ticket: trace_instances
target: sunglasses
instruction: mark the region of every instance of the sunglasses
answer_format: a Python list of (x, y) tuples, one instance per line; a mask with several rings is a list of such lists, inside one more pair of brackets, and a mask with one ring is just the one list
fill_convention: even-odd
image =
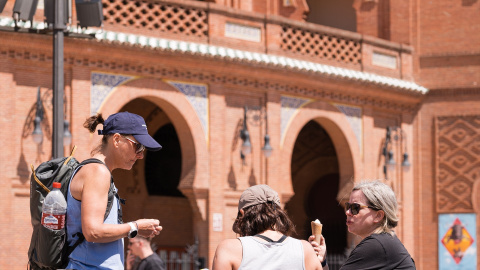
[(145, 150), (145, 146), (139, 143), (138, 143), (127, 137), (122, 135), (122, 137), (126, 139), (134, 144), (136, 148), (135, 151), (136, 154), (139, 154)]
[(350, 210), (351, 214), (353, 215), (357, 215), (361, 209), (365, 208), (369, 208), (377, 211), (379, 210), (381, 210), (371, 206), (361, 205), (357, 203), (348, 203), (348, 201), (345, 205), (345, 212), (349, 210)]

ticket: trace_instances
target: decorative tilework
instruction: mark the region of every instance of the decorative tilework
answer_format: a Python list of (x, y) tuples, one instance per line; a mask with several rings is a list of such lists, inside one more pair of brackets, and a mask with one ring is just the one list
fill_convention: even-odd
[(334, 104), (347, 118), (348, 121), (357, 139), (359, 145), (360, 153), (363, 153), (363, 138), (362, 133), (363, 135), (362, 127), (363, 129), (362, 120), (362, 109), (359, 107), (342, 105), (338, 104)]
[(137, 78), (133, 76), (129, 76), (114, 74), (103, 73), (97, 72), (91, 72), (91, 91), (90, 104), (91, 116), (97, 113), (107, 96), (117, 87), (131, 80)]
[(187, 99), (193, 107), (196, 112), (201, 124), (204, 131), (206, 140), (208, 141), (209, 132), (208, 119), (209, 110), (208, 109), (208, 89), (207, 85), (201, 84), (196, 84), (186, 83), (174, 81), (165, 81), (184, 94)]
[(285, 137), (285, 132), (294, 116), (298, 111), (300, 108), (313, 101), (312, 99), (308, 99), (292, 97), (288, 96), (282, 96), (281, 99), (281, 143), (283, 146), (284, 135)]

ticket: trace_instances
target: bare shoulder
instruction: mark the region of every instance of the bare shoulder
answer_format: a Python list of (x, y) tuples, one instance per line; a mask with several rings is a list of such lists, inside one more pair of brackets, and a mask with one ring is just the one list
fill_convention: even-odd
[(229, 253), (234, 254), (242, 254), (242, 245), (239, 239), (225, 239), (218, 245), (217, 250), (217, 251), (220, 250), (220, 251)]
[(300, 240), (303, 246), (304, 250), (312, 250), (314, 253), (314, 250), (312, 246), (308, 241), (304, 240)]
[(304, 256), (306, 269), (322, 269), (321, 264), (319, 260), (316, 255), (314, 250), (310, 243), (304, 240), (301, 240), (303, 246), (304, 252)]
[(110, 186), (110, 182), (111, 176), (110, 172), (106, 166), (102, 164), (98, 163), (89, 163), (80, 168), (73, 178), (71, 185), (71, 191), (74, 198), (78, 200), (82, 200), (83, 196), (83, 192), (86, 190), (92, 190), (88, 192), (89, 194), (98, 192), (100, 194), (106, 193)]
[(108, 169), (104, 164), (100, 163), (90, 163), (83, 165), (84, 169), (97, 173), (106, 174), (110, 175), (110, 171)]
[(110, 180), (111, 174), (107, 167), (105, 165), (98, 163), (91, 163), (83, 165), (83, 166), (78, 172), (76, 176), (78, 175), (80, 179), (81, 178), (90, 179), (94, 179), (95, 181), (99, 181), (99, 180), (103, 182), (102, 179), (109, 180), (107, 181), (109, 184)]
[(238, 269), (240, 265), (242, 258), (242, 247), (241, 243), (239, 239), (226, 239), (221, 242), (217, 247), (214, 258), (213, 263), (213, 270), (231, 270)]

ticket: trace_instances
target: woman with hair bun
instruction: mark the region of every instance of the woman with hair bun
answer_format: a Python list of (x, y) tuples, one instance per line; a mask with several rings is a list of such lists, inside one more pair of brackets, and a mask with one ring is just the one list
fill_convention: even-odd
[[(90, 270), (107, 269), (124, 269), (124, 237), (133, 238), (138, 235), (145, 237), (153, 237), (160, 234), (161, 228), (159, 219), (141, 219), (124, 223), (122, 219), (121, 200), (117, 192), (111, 172), (117, 169), (130, 170), (138, 159), (143, 159), (145, 150), (156, 151), (161, 150), (161, 145), (149, 135), (145, 121), (141, 116), (127, 112), (120, 112), (110, 115), (105, 121), (101, 114), (94, 115), (86, 119), (84, 126), (91, 133), (97, 132), (102, 135), (100, 144), (95, 147), (91, 153), (93, 157), (84, 161), (79, 165), (73, 175), (68, 187), (67, 198), (67, 217), (66, 226), (68, 245), (74, 249), (69, 256), (69, 262), (66, 269)], [(97, 130), (97, 125), (103, 125), (103, 129)], [(114, 196), (109, 196), (111, 190)]]

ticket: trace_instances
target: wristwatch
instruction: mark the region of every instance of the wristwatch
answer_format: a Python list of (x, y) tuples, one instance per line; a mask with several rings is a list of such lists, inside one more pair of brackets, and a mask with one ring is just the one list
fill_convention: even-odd
[(135, 225), (134, 222), (128, 222), (128, 225), (129, 223), (131, 229), (130, 230), (128, 233), (128, 238), (130, 239), (136, 237), (137, 233), (138, 233), (138, 229), (135, 221)]

